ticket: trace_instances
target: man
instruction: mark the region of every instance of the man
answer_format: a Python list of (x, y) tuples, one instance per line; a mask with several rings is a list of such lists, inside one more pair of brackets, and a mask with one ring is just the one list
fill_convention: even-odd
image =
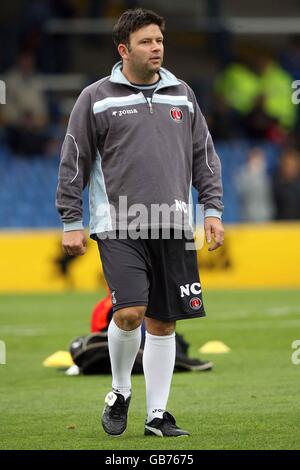
[[(114, 27), (113, 38), (122, 60), (114, 66), (111, 75), (87, 87), (79, 97), (72, 112), (62, 151), (57, 198), (57, 205), (64, 225), (63, 246), (68, 255), (83, 255), (87, 249), (82, 223), (82, 190), (89, 181), (91, 237), (97, 240), (105, 276), (111, 292), (115, 315), (108, 328), (108, 339), (112, 373), (112, 390), (106, 397), (102, 420), (103, 429), (110, 435), (120, 435), (126, 430), (128, 409), (131, 397), (131, 372), (141, 339), (141, 324), (145, 316), (146, 336), (143, 363), (146, 388), (147, 414), (144, 435), (165, 436), (187, 436), (188, 432), (178, 427), (173, 416), (166, 411), (175, 359), (175, 320), (205, 316), (195, 250), (186, 250), (187, 234), (177, 239), (178, 233), (191, 224), (191, 214), (187, 211), (192, 184), (199, 190), (199, 200), (205, 210), (205, 230), (207, 242), (214, 244), (208, 249), (213, 250), (222, 245), (223, 239), (220, 164), (204, 119), (190, 87), (162, 67), (164, 19), (153, 12), (141, 9), (124, 12)], [(172, 207), (176, 216), (168, 222), (153, 220), (152, 211), (154, 206)], [(137, 204), (144, 215), (132, 230), (135, 220), (132, 213)], [(140, 230), (149, 235), (153, 228), (158, 229), (158, 237), (132, 236)], [(171, 228), (169, 239), (162, 233), (165, 227)], [(125, 195), (129, 210), (124, 209), (122, 199)], [(178, 223), (178, 214), (184, 219)]]

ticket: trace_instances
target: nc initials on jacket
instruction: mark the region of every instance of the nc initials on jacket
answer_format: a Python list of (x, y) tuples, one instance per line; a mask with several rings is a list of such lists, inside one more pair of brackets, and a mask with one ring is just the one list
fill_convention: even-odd
[(176, 211), (178, 211), (182, 212), (187, 213), (187, 204), (183, 201), (175, 199), (175, 207)]

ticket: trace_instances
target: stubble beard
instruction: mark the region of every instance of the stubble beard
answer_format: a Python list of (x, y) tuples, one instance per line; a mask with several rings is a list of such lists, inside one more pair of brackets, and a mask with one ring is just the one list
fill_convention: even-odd
[(153, 66), (150, 64), (146, 64), (146, 66), (142, 68), (142, 66), (139, 71), (141, 76), (146, 80), (151, 80), (159, 71), (161, 67), (162, 62), (159, 63), (161, 64), (157, 66)]

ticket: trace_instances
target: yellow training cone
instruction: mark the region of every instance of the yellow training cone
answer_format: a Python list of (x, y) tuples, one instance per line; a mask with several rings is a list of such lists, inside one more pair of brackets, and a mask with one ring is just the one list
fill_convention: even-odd
[(225, 344), (221, 341), (210, 341), (206, 343), (198, 350), (200, 353), (215, 354), (219, 354), (228, 353), (231, 349)]
[(69, 352), (67, 351), (58, 351), (53, 354), (44, 360), (43, 365), (46, 367), (65, 367), (67, 368), (73, 365), (73, 361), (71, 356)]

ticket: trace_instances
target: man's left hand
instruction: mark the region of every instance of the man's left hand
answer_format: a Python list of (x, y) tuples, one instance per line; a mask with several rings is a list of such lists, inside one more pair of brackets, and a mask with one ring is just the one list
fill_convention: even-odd
[(210, 251), (212, 251), (218, 248), (223, 245), (224, 241), (224, 228), (222, 223), (220, 219), (216, 217), (206, 217), (204, 221), (204, 226), (206, 238), (207, 243), (210, 244), (214, 240), (214, 244), (207, 249)]

